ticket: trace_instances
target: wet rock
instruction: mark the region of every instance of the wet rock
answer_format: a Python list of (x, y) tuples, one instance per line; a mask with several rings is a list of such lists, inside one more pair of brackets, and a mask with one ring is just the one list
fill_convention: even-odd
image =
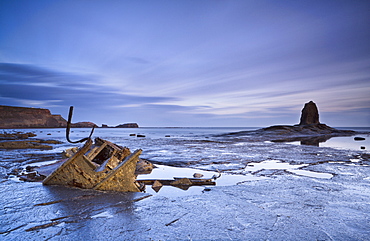
[(152, 171), (154, 167), (154, 165), (150, 162), (146, 160), (140, 159), (139, 160), (137, 163), (135, 173), (136, 175), (143, 174), (150, 174)]
[(194, 173), (193, 176), (195, 178), (200, 178), (204, 176), (203, 174), (199, 173)]
[(136, 136), (136, 134), (129, 134), (129, 136)]
[(45, 178), (45, 176), (41, 175), (36, 172), (32, 172), (28, 173), (25, 173), (19, 176), (19, 180), (23, 181), (34, 182), (39, 182), (44, 180)]
[(302, 110), (300, 121), (299, 125), (304, 125), (319, 124), (319, 114), (318, 109), (316, 105), (313, 101), (309, 101), (311, 102), (306, 103), (303, 109)]
[(36, 141), (7, 141), (5, 142), (1, 142), (0, 145), (0, 149), (52, 149), (52, 146), (48, 145), (43, 145)]
[(356, 141), (358, 141), (367, 140), (363, 137), (354, 137), (355, 142)]
[(139, 134), (138, 133), (137, 137), (142, 137), (142, 138), (147, 136)]
[(42, 140), (32, 139), (34, 140), (16, 141), (8, 141), (0, 142), (0, 149), (52, 149), (53, 147), (49, 145), (43, 145), (46, 144), (61, 144), (62, 142), (54, 140)]
[(359, 147), (364, 150), (365, 149), (367, 148), (364, 146)]
[(152, 183), (152, 188), (155, 192), (159, 192), (159, 191), (163, 186), (163, 185), (160, 181), (156, 180), (157, 181), (154, 181), (153, 185)]
[(70, 148), (63, 151), (62, 154), (63, 158), (69, 158), (75, 154), (78, 150), (78, 147), (72, 147), (74, 148)]
[(55, 144), (62, 144), (63, 142), (56, 140), (39, 140), (40, 143)]
[(37, 135), (31, 132), (24, 133), (22, 132), (17, 132), (11, 133), (3, 132), (5, 133), (0, 133), (0, 140), (12, 140), (23, 139), (27, 139), (31, 137), (35, 137)]

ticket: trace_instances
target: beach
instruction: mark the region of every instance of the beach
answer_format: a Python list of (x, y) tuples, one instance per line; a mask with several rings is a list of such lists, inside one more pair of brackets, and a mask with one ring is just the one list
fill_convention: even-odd
[[(55, 144), (51, 150), (1, 150), (1, 202), (4, 207), (1, 212), (0, 238), (4, 240), (151, 240), (368, 240), (370, 236), (370, 171), (369, 134), (361, 134), (365, 141), (354, 141), (354, 136), (334, 137), (318, 145), (302, 145), (298, 142), (273, 142), (252, 137), (222, 135), (242, 131), (252, 131), (257, 128), (146, 128), (124, 129), (98, 128), (93, 135), (132, 149), (143, 149), (142, 158), (159, 166), (153, 175), (164, 177), (182, 176), (189, 177), (193, 172), (208, 175), (221, 174), (215, 186), (193, 187), (187, 190), (164, 188), (157, 193), (148, 186), (146, 193), (123, 193), (95, 191), (57, 186), (44, 186), (39, 182), (25, 182), (11, 174), (13, 170), (54, 162), (64, 149), (80, 145), (66, 143), (64, 129), (44, 129), (26, 130), (36, 133), (36, 138), (62, 140), (63, 144)], [(79, 139), (89, 135), (89, 129), (82, 128), (71, 131), (71, 139)], [(133, 133), (146, 137), (129, 136)], [(365, 128), (355, 131), (369, 131)]]

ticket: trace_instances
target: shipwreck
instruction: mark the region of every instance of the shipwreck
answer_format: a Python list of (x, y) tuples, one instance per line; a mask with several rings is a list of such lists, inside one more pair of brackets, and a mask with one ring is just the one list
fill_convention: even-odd
[(98, 138), (95, 139), (95, 143), (89, 138), (84, 145), (77, 152), (61, 165), (52, 173), (44, 179), (43, 184), (46, 185), (60, 185), (73, 186), (88, 189), (105, 190), (131, 192), (141, 192), (140, 184), (137, 183), (135, 173), (138, 156), (142, 153), (141, 149), (137, 150), (132, 154), (129, 149), (120, 147), (108, 141)]
[(105, 191), (134, 192), (143, 192), (145, 189), (145, 185), (151, 185), (156, 192), (164, 185), (171, 185), (186, 190), (191, 186), (208, 185), (215, 185), (215, 178), (175, 178), (168, 180), (137, 180), (137, 175), (145, 173), (145, 170), (139, 170), (138, 163), (149, 163), (140, 159), (139, 156), (142, 152), (141, 148), (131, 153), (129, 148), (120, 146), (101, 138), (97, 138), (93, 141), (91, 137), (95, 128), (92, 129), (89, 137), (76, 141), (71, 141), (69, 137), (73, 109), (72, 105), (70, 108), (66, 132), (66, 138), (69, 143), (78, 143), (85, 142), (83, 146), (73, 153), (54, 170), (41, 182), (45, 185), (59, 185), (98, 190)]

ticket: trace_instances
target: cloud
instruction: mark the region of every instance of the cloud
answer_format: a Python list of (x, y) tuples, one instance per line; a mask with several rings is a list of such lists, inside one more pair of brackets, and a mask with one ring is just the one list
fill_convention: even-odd
[[(76, 118), (84, 118), (99, 122), (121, 122), (126, 118), (149, 125), (204, 125), (252, 125), (256, 123), (295, 122), (304, 103), (310, 100), (316, 101), (321, 112), (354, 115), (350, 110), (366, 111), (370, 102), (370, 55), (369, 2), (324, 2), (314, 1), (309, 4), (300, 1), (203, 1), (195, 3), (191, 1), (140, 4), (136, 2), (118, 1), (107, 3), (66, 0), (57, 2), (35, 2), (23, 1), (20, 5), (8, 0), (0, 10), (0, 49), (0, 99), (3, 104), (51, 108), (59, 113), (73, 104), (76, 108)], [(361, 123), (367, 122), (366, 115), (362, 115)]]
[(121, 91), (110, 87), (98, 84), (100, 82), (97, 76), (89, 76), (59, 72), (46, 69), (30, 65), (7, 63), (1, 63), (0, 68), (1, 79), (0, 82), (0, 95), (3, 99), (6, 98), (9, 104), (27, 104), (33, 106), (48, 107), (53, 106), (61, 106), (65, 107), (71, 105), (86, 107), (92, 106), (96, 109), (118, 107), (121, 105), (131, 105), (157, 103), (173, 100), (177, 98), (137, 95), (132, 95), (120, 93)]

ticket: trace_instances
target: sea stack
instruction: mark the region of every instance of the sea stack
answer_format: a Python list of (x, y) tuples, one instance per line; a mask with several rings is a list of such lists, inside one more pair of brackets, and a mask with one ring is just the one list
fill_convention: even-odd
[(311, 102), (305, 103), (304, 109), (303, 107), (302, 111), (299, 125), (307, 125), (320, 124), (319, 120), (319, 116), (318, 109), (316, 105), (313, 101), (309, 101)]

